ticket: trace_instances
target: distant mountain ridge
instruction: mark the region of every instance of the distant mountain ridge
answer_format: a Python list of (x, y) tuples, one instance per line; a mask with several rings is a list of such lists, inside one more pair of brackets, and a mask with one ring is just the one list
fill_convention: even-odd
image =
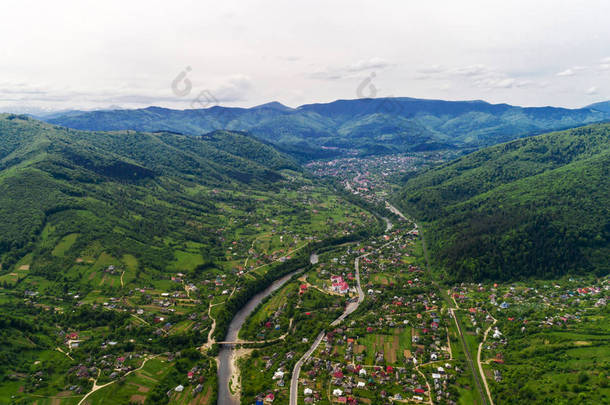
[(46, 120), (51, 123), (82, 130), (104, 130), (173, 131), (185, 134), (200, 135), (219, 129), (246, 131), (295, 153), (305, 159), (327, 156), (329, 152), (321, 147), (333, 147), (358, 150), (362, 153), (385, 153), (452, 148), (474, 149), (537, 133), (569, 128), (610, 119), (610, 112), (591, 108), (571, 109), (551, 107), (521, 107), (504, 104), (491, 104), (484, 101), (452, 101), (419, 99), (403, 97), (345, 100), (339, 100), (328, 103), (308, 104), (292, 108), (273, 102), (250, 108), (240, 108), (216, 106), (204, 109), (176, 110), (158, 107), (129, 110), (97, 111), (68, 114)]
[(610, 113), (610, 101), (602, 101), (604, 102), (600, 102), (589, 105), (585, 108), (589, 108), (591, 109), (608, 113)]

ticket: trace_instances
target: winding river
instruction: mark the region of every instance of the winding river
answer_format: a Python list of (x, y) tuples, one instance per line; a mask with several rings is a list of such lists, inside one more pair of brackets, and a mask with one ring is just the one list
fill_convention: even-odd
[[(240, 401), (238, 396), (231, 393), (229, 386), (233, 372), (234, 372), (232, 358), (234, 350), (234, 345), (223, 344), (220, 348), (218, 359), (218, 405), (239, 405)], [(265, 298), (280, 288), (293, 276), (304, 270), (301, 269), (284, 276), (274, 281), (271, 285), (261, 292), (252, 297), (237, 313), (232, 320), (229, 326), (225, 341), (230, 342), (237, 341), (239, 331), (247, 318), (250, 314), (260, 303)], [(313, 265), (318, 262), (318, 257), (315, 253), (310, 256), (310, 261)]]

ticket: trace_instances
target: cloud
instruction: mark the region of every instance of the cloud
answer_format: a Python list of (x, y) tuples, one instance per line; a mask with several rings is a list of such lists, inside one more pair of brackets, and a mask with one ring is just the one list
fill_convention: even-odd
[(357, 62), (348, 66), (347, 70), (351, 72), (358, 72), (371, 69), (384, 69), (390, 66), (389, 62), (381, 58), (377, 57), (373, 57), (369, 59), (357, 61)]
[(561, 71), (556, 74), (556, 76), (565, 77), (570, 76), (574, 76), (575, 74), (574, 70), (572, 69), (568, 69)]
[(610, 70), (610, 57), (606, 57), (606, 58), (601, 59), (600, 63), (596, 67), (600, 70)]
[(301, 60), (301, 57), (297, 56), (279, 56), (278, 59), (283, 61), (290, 62), (295, 62)]
[(594, 95), (598, 94), (598, 88), (595, 86), (593, 86), (589, 88), (584, 92), (588, 95)]
[(41, 108), (46, 109), (77, 108), (104, 108), (112, 104), (119, 104), (135, 108), (153, 105), (196, 106), (193, 108), (202, 108), (227, 103), (231, 103), (245, 100), (253, 86), (250, 77), (243, 75), (233, 75), (219, 80), (207, 87), (196, 83), (187, 94), (181, 97), (174, 95), (169, 87), (163, 88), (144, 88), (127, 84), (113, 88), (80, 88), (76, 91), (68, 87), (58, 88), (22, 83), (13, 84), (7, 83), (0, 83), (0, 105), (6, 110), (7, 106), (12, 107), (22, 105), (32, 110)]
[(564, 70), (557, 73), (556, 76), (562, 77), (566, 77), (573, 76), (577, 74), (577, 72), (583, 71), (587, 69), (587, 67), (583, 66), (575, 66)]
[(374, 57), (367, 59), (358, 61), (349, 65), (340, 67), (327, 67), (309, 74), (306, 76), (312, 79), (323, 80), (338, 80), (357, 77), (360, 77), (359, 73), (370, 70), (380, 70), (391, 66), (391, 63), (379, 57)]
[(446, 68), (445, 68), (441, 65), (431, 65), (430, 67), (422, 68), (417, 70), (417, 72), (425, 75), (432, 74), (436, 74), (446, 72)]
[(235, 75), (228, 78), (226, 81), (215, 88), (211, 89), (210, 92), (221, 102), (227, 102), (242, 101), (246, 99), (248, 93), (253, 87), (251, 78), (246, 75)]
[(530, 80), (520, 80), (492, 67), (482, 64), (473, 64), (464, 66), (452, 67), (443, 67), (439, 65), (433, 65), (416, 71), (420, 74), (414, 78), (417, 80), (441, 80), (445, 82), (462, 83), (468, 83), (472, 86), (488, 90), (495, 89), (521, 88), (536, 87), (544, 87), (547, 85)]
[(472, 65), (455, 68), (449, 72), (454, 75), (463, 76), (469, 77), (486, 76), (490, 74), (496, 74), (493, 70), (486, 66), (481, 64)]

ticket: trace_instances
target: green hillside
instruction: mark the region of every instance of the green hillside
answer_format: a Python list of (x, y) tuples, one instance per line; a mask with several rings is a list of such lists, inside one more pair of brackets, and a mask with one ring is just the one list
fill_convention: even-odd
[(600, 124), (518, 140), (488, 148), (461, 158), (408, 180), (397, 200), (408, 212), (425, 223), (425, 233), (431, 248), (431, 259), (446, 268), (451, 279), (484, 279), (505, 280), (528, 276), (549, 277), (567, 273), (584, 272), (607, 274), (610, 270), (607, 260), (610, 247), (610, 124)]
[[(283, 176), (275, 169), (297, 169), (294, 163), (271, 147), (244, 135), (225, 132), (211, 135), (203, 140), (166, 133), (152, 134), (129, 132), (105, 133), (90, 133), (59, 128), (23, 117), (5, 115), (0, 118), (1, 147), (0, 158), (0, 251), (3, 268), (11, 267), (24, 253), (33, 249), (43, 228), (54, 229), (58, 237), (71, 232), (79, 232), (78, 244), (84, 247), (92, 242), (92, 235), (101, 235), (107, 248), (116, 245), (116, 256), (131, 248), (148, 254), (147, 263), (160, 269), (167, 260), (163, 241), (155, 240), (170, 232), (182, 233), (178, 240), (190, 239), (209, 247), (213, 244), (212, 230), (218, 225), (214, 219), (220, 213), (207, 196), (209, 187), (244, 189), (253, 188), (276, 188)], [(194, 227), (183, 226), (187, 219), (199, 219), (201, 227), (211, 231), (200, 235)], [(53, 231), (44, 237), (54, 238)], [(43, 259), (44, 251), (36, 251)]]
[[(37, 397), (49, 404), (55, 395), (68, 395), (76, 404), (91, 387), (91, 378), (99, 374), (99, 383), (114, 381), (115, 362), (122, 352), (138, 355), (127, 360), (131, 368), (142, 364), (142, 356), (152, 356), (171, 351), (190, 353), (187, 357), (162, 366), (173, 378), (144, 381), (147, 390), (158, 389), (159, 398), (164, 399), (168, 386), (196, 362), (203, 368), (211, 393), (215, 391), (215, 368), (195, 350), (206, 342), (215, 319), (214, 334), (223, 335), (232, 310), (271, 280), (296, 265), (287, 258), (298, 258), (297, 265), (308, 258), (308, 246), (329, 239), (343, 240), (358, 232), (380, 228), (379, 221), (323, 185), (314, 183), (288, 155), (244, 133), (219, 131), (196, 137), (166, 132), (87, 132), (58, 127), (23, 116), (0, 114), (0, 361), (0, 399), (15, 398), (11, 403), (33, 403)], [(137, 386), (133, 393), (115, 402), (128, 404), (132, 395), (137, 395)], [(78, 335), (78, 346), (71, 345), (70, 334)]]

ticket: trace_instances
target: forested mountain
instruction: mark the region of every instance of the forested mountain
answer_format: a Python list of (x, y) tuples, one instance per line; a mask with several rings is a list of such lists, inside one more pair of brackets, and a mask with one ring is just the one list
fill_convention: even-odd
[(610, 270), (607, 259), (610, 255), (610, 124), (598, 124), (575, 129), (517, 140), (481, 150), (408, 180), (397, 201), (409, 212), (425, 224), (425, 234), (430, 243), (432, 259), (447, 270), (449, 277), (457, 280), (478, 279), (504, 280), (532, 276), (544, 278), (572, 272), (593, 272), (606, 275)]
[(450, 101), (407, 98), (378, 98), (374, 99), (339, 100), (329, 103), (303, 105), (294, 109), (273, 102), (252, 108), (229, 108), (217, 106), (205, 109), (177, 110), (155, 107), (133, 110), (75, 112), (49, 119), (49, 122), (77, 129), (103, 130), (173, 131), (193, 135), (200, 135), (217, 129), (240, 130), (247, 131), (262, 139), (278, 144), (302, 158), (322, 157), (340, 153), (342, 149), (357, 149), (362, 153), (387, 153), (399, 151), (417, 151), (450, 148), (478, 148), (549, 130), (563, 129), (604, 120), (610, 118), (609, 111), (589, 108), (571, 109), (549, 107), (526, 108), (502, 104), (492, 104), (482, 101)]
[(0, 255), (2, 267), (7, 270), (29, 251), (36, 256), (32, 272), (57, 273), (62, 266), (60, 255), (53, 256), (46, 245), (53, 247), (65, 235), (77, 234), (81, 252), (96, 241), (118, 257), (126, 253), (141, 255), (142, 265), (160, 269), (173, 260), (172, 249), (161, 239), (173, 235), (178, 241), (189, 240), (202, 244), (204, 250), (216, 249), (217, 243), (216, 231), (222, 214), (218, 207), (218, 201), (238, 203), (247, 209), (250, 198), (232, 197), (215, 192), (214, 188), (237, 191), (278, 189), (285, 182), (280, 169), (300, 170), (292, 159), (248, 135), (221, 131), (214, 132), (198, 138), (169, 133), (113, 132), (87, 132), (56, 127), (24, 116), (0, 115)]

